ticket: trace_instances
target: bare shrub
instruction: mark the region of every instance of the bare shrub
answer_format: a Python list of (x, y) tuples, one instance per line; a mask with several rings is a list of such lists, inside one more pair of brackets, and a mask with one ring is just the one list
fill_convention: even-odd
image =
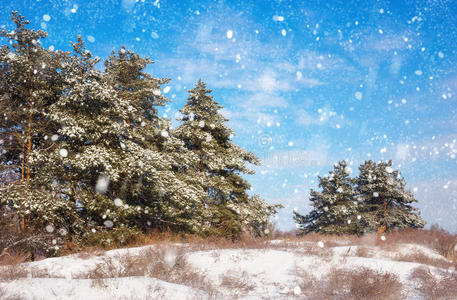
[(48, 256), (56, 254), (57, 251), (52, 243), (56, 234), (47, 233), (43, 226), (39, 226), (36, 224), (29, 226), (24, 229), (20, 229), (20, 217), (12, 210), (0, 206), (0, 260), (2, 260), (4, 256), (13, 255), (24, 255), (24, 259), (33, 261), (40, 256)]
[(227, 274), (221, 275), (221, 286), (226, 287), (224, 288), (230, 289), (231, 292), (234, 293), (238, 291), (245, 293), (255, 288), (255, 285), (251, 282), (250, 281), (249, 276), (245, 271), (241, 273), (241, 277), (240, 274)]
[(437, 226), (432, 226), (432, 230), (413, 229), (409, 229), (394, 231), (386, 234), (386, 241), (379, 244), (389, 244), (408, 243), (412, 243), (426, 246), (437, 251), (439, 253), (445, 257), (450, 260), (457, 260), (457, 254), (454, 249), (457, 242), (457, 235), (449, 233), (443, 229), (441, 229)]
[(319, 257), (325, 261), (330, 261), (333, 257), (333, 250), (325, 245), (324, 247), (320, 247), (316, 245), (307, 245), (295, 250), (297, 251), (295, 252), (303, 253), (307, 255), (311, 255)]
[(21, 263), (25, 260), (26, 255), (22, 254), (23, 255), (15, 254), (8, 254), (1, 257), (0, 262), (0, 281), (2, 280), (9, 281), (27, 277), (28, 275), (28, 271)]
[(247, 234), (242, 234), (237, 240), (233, 240), (222, 237), (214, 236), (205, 237), (205, 238), (197, 236), (187, 236), (183, 241), (188, 245), (189, 249), (201, 251), (202, 250), (227, 249), (266, 249), (271, 247), (270, 239), (266, 237), (253, 237)]
[(370, 249), (366, 247), (362, 246), (358, 246), (356, 249), (356, 256), (361, 257), (366, 257), (364, 258), (372, 257), (372, 254)]
[(396, 254), (394, 258), (393, 259), (398, 261), (413, 262), (414, 262), (446, 269), (457, 266), (457, 264), (446, 260), (444, 258), (442, 259), (434, 258), (430, 257), (423, 253), (419, 251), (414, 251), (416, 252), (405, 254)]
[(18, 254), (14, 253), (16, 254), (6, 254), (0, 257), (0, 266), (13, 265), (17, 265), (25, 261), (27, 257), (27, 255), (25, 254)]
[(317, 289), (320, 289), (322, 283), (317, 278), (302, 270), (296, 270), (295, 274), (299, 279), (300, 277), (300, 282), (299, 286), (306, 297), (313, 300), (313, 296), (315, 296)]
[(308, 274), (301, 275), (302, 281), (301, 287), (304, 294), (311, 299), (339, 299), (343, 300), (350, 299), (376, 300), (380, 299), (387, 300), (391, 299), (394, 300), (402, 298), (402, 285), (399, 281), (396, 275), (373, 270), (366, 268), (362, 268), (357, 270), (337, 269), (334, 268), (326, 275), (319, 279), (314, 278)]
[(110, 278), (114, 278), (136, 276), (146, 276), (156, 278), (165, 281), (185, 285), (205, 291), (210, 295), (217, 295), (217, 291), (206, 278), (206, 276), (191, 268), (185, 257), (186, 251), (181, 247), (172, 247), (169, 245), (158, 245), (157, 247), (145, 249), (137, 256), (129, 254), (112, 256), (104, 258), (102, 263), (97, 264), (95, 268), (82, 277), (93, 279), (93, 285), (102, 287), (106, 286), (105, 279)]
[(27, 277), (28, 273), (26, 268), (19, 264), (15, 265), (11, 264), (9, 265), (1, 266), (0, 269), (0, 281), (2, 280), (9, 281)]
[(413, 270), (410, 277), (416, 282), (417, 286), (416, 288), (424, 299), (428, 299), (433, 300), (442, 299), (449, 300), (457, 298), (457, 274), (455, 271), (449, 272), (439, 272), (438, 276), (434, 276), (427, 267), (420, 267)]

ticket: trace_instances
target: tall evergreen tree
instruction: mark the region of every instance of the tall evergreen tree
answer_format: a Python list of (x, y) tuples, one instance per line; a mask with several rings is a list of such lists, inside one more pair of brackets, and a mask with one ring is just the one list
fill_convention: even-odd
[(56, 126), (46, 115), (49, 106), (56, 102), (62, 91), (63, 75), (61, 71), (66, 54), (62, 52), (55, 52), (42, 48), (40, 40), (46, 37), (46, 32), (39, 30), (31, 30), (26, 27), (29, 23), (25, 18), (16, 12), (12, 12), (12, 19), (16, 26), (15, 30), (11, 31), (4, 29), (0, 31), (0, 36), (9, 39), (10, 46), (3, 45), (0, 52), (1, 77), (0, 86), (1, 131), (2, 149), (1, 157), (2, 171), (8, 173), (9, 178), (0, 188), (0, 206), (6, 206), (14, 211), (22, 220), (22, 231), (29, 227), (33, 230), (41, 231), (51, 222), (60, 224), (71, 223), (75, 216), (74, 211), (67, 201), (56, 201), (55, 197), (58, 191), (54, 190), (44, 190), (37, 179), (41, 175), (33, 171), (33, 152), (40, 151), (48, 147), (53, 143), (47, 134)]
[(250, 188), (250, 184), (240, 175), (245, 174), (250, 174), (254, 172), (246, 167), (246, 163), (259, 164), (258, 160), (253, 153), (247, 151), (234, 144), (231, 139), (235, 133), (224, 124), (228, 120), (218, 112), (222, 107), (208, 94), (212, 91), (207, 89), (205, 83), (200, 80), (194, 89), (190, 90), (190, 94), (186, 105), (180, 110), (183, 116), (182, 123), (175, 131), (175, 135), (184, 141), (186, 147), (198, 156), (198, 161), (194, 168), (195, 177), (200, 179), (200, 184), (207, 196), (201, 199), (205, 209), (204, 215), (206, 219), (201, 225), (204, 232), (213, 233), (234, 237), (244, 230), (257, 235), (263, 235), (269, 224), (269, 217), (275, 213), (277, 207), (268, 205), (257, 196), (250, 197), (247, 192)]
[(41, 47), (41, 40), (47, 36), (47, 32), (27, 28), (29, 21), (15, 11), (12, 11), (12, 19), (16, 26), (15, 30), (0, 29), (0, 36), (10, 41), (9, 46), (3, 45), (0, 51), (0, 72), (1, 76), (0, 87), (0, 123), (1, 127), (0, 136), (2, 143), (1, 163), (4, 169), (7, 164), (13, 173), (22, 180), (29, 181), (32, 175), (30, 169), (29, 156), (33, 149), (46, 146), (47, 141), (43, 139), (49, 129), (50, 124), (44, 116), (47, 107), (56, 101), (57, 97), (62, 91), (61, 87), (62, 76), (59, 70), (62, 66), (62, 57), (63, 53), (50, 51)]
[(359, 203), (363, 203), (360, 210), (365, 220), (369, 221), (368, 227), (370, 231), (375, 231), (382, 232), (396, 228), (423, 228), (426, 222), (421, 218), (417, 208), (413, 207), (412, 203), (417, 202), (412, 193), (404, 188), (406, 184), (404, 178), (400, 175), (399, 171), (392, 168), (392, 161), (376, 163), (370, 160), (358, 167), (360, 171), (356, 185), (356, 192)]
[[(135, 228), (143, 230), (150, 228), (168, 228), (190, 232), (198, 231), (199, 220), (195, 217), (199, 200), (199, 190), (181, 179), (178, 167), (187, 161), (186, 153), (179, 155), (169, 150), (178, 147), (185, 148), (180, 140), (170, 138), (168, 122), (159, 119), (153, 106), (163, 104), (167, 99), (162, 96), (160, 85), (167, 81), (153, 78), (141, 71), (149, 61), (122, 48), (117, 56), (112, 55), (107, 63), (107, 69), (104, 74), (93, 67), (99, 60), (93, 58), (89, 51), (85, 49), (83, 41), (80, 37), (74, 45), (74, 55), (66, 65), (67, 81), (67, 92), (62, 94), (58, 101), (50, 107), (48, 117), (61, 125), (57, 132), (58, 140), (48, 152), (36, 153), (35, 165), (47, 175), (41, 178), (46, 182), (54, 182), (61, 192), (60, 196), (77, 206), (85, 224), (83, 229), (91, 236), (89, 229), (106, 231), (124, 228)], [(180, 159), (178, 165), (176, 157)]]
[(341, 161), (334, 165), (333, 171), (329, 171), (329, 176), (322, 177), (318, 177), (320, 191), (311, 189), (310, 198), (312, 209), (306, 216), (302, 215), (294, 211), (294, 219), (298, 225), (302, 234), (312, 232), (337, 234), (350, 233), (358, 233), (360, 226), (360, 218), (358, 218), (358, 203), (354, 201), (354, 179), (349, 177), (351, 171), (345, 161)]
[(122, 47), (117, 53), (113, 53), (105, 62), (107, 82), (116, 90), (119, 97), (127, 101), (135, 108), (128, 122), (133, 130), (130, 134), (130, 138), (125, 140), (125, 144), (129, 151), (149, 151), (161, 159), (146, 162), (154, 171), (147, 176), (138, 174), (130, 178), (130, 182), (125, 180), (117, 187), (125, 198), (132, 191), (137, 199), (143, 199), (144, 203), (154, 215), (154, 219), (146, 218), (143, 223), (152, 223), (152, 227), (167, 228), (188, 232), (198, 232), (202, 209), (200, 199), (203, 193), (199, 187), (197, 179), (188, 172), (189, 166), (193, 165), (197, 159), (194, 153), (188, 151), (181, 140), (173, 136), (169, 120), (163, 119), (158, 116), (156, 106), (162, 106), (169, 101), (162, 93), (160, 85), (168, 83), (169, 79), (153, 77), (144, 71), (148, 64), (154, 63), (148, 58), (142, 58), (137, 54)]

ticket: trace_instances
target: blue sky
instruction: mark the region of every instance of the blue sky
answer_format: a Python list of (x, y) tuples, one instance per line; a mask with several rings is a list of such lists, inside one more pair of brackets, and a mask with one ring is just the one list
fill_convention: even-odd
[(254, 191), (272, 203), (281, 203), (286, 206), (279, 214), (276, 221), (280, 229), (293, 229), (292, 210), (296, 208), (303, 213), (308, 211), (309, 188), (316, 188), (316, 176), (326, 174), (337, 160), (347, 159), (356, 175), (358, 165), (367, 159), (380, 160), (392, 159), (419, 200), (418, 206), (429, 224), (437, 223), (449, 231), (457, 232), (457, 68), (457, 4), (452, 1), (437, 0), (411, 1), (250, 1), (168, 1), (162, 0), (82, 1), (14, 1), (2, 0), (0, 14), (0, 25), (10, 27), (10, 10), (18, 10), (30, 20), (33, 27), (45, 29), (49, 34), (43, 45), (70, 51), (70, 43), (81, 33), (92, 53), (103, 59), (123, 45), (157, 62), (147, 69), (154, 76), (172, 78), (167, 96), (173, 101), (160, 112), (175, 120), (177, 110), (185, 104), (188, 90), (201, 78), (213, 89), (214, 98), (225, 107), (223, 111), (236, 133), (235, 142), (257, 154), (263, 163), (250, 178)]

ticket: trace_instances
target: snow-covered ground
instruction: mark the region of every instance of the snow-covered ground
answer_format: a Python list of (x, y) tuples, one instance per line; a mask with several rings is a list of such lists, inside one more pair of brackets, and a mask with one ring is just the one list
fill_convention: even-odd
[[(315, 278), (319, 284), (312, 289), (326, 289), (324, 277), (336, 269), (344, 269), (353, 272), (366, 268), (379, 273), (393, 273), (402, 285), (401, 299), (419, 299), (423, 298), (416, 288), (417, 284), (410, 275), (419, 267), (427, 267), (436, 279), (456, 271), (452, 264), (437, 252), (424, 246), (415, 244), (399, 244), (382, 247), (371, 245), (344, 245), (330, 246), (323, 242), (308, 242), (275, 240), (270, 242), (269, 246), (249, 248), (200, 248), (183, 244), (164, 244), (133, 248), (121, 249), (84, 255), (78, 254), (23, 264), (15, 267), (23, 272), (16, 272), (21, 275), (0, 281), (0, 298), (43, 299), (219, 299), (309, 299), (310, 278)], [(416, 262), (400, 261), (405, 257), (415, 256), (435, 263), (427, 265)], [(12, 267), (1, 267), (0, 272), (12, 272)]]

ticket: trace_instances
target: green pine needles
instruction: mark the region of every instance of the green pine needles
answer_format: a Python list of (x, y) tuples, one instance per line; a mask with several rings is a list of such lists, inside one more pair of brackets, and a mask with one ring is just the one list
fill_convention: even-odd
[(246, 167), (246, 163), (259, 164), (255, 155), (234, 144), (230, 138), (235, 134), (224, 124), (227, 120), (219, 113), (220, 107), (201, 80), (190, 92), (188, 102), (182, 109), (181, 125), (174, 131), (171, 127), (171, 120), (159, 117), (157, 108), (170, 101), (162, 91), (162, 86), (170, 81), (165, 78), (156, 78), (143, 70), (153, 62), (123, 47), (117, 52), (113, 52), (104, 63), (105, 69), (95, 68), (99, 61), (87, 50), (81, 36), (73, 44), (73, 52), (53, 51), (41, 47), (41, 40), (48, 35), (43, 31), (27, 29), (28, 21), (17, 12), (13, 12), (12, 19), (17, 27), (13, 30), (1, 29), (0, 36), (9, 42), (1, 47), (0, 54), (0, 141), (0, 211), (7, 210), (24, 230), (42, 231), (45, 227), (57, 246), (67, 239), (106, 244), (125, 241), (135, 233), (152, 229), (204, 235), (217, 235), (234, 238), (245, 232), (258, 236), (267, 234), (271, 217), (278, 206), (267, 205), (258, 195), (247, 194), (251, 186), (242, 175), (254, 173)]
[(359, 168), (359, 175), (355, 178), (349, 177), (351, 170), (344, 161), (338, 162), (328, 176), (318, 178), (321, 191), (311, 190), (310, 197), (312, 210), (305, 216), (294, 211), (294, 218), (302, 234), (313, 232), (333, 234), (361, 234), (371, 232), (382, 232), (393, 229), (414, 228), (423, 228), (425, 224), (418, 211), (412, 204), (417, 201), (411, 192), (405, 189), (405, 181), (398, 171), (392, 168), (392, 161), (376, 163), (370, 160), (362, 164)]

